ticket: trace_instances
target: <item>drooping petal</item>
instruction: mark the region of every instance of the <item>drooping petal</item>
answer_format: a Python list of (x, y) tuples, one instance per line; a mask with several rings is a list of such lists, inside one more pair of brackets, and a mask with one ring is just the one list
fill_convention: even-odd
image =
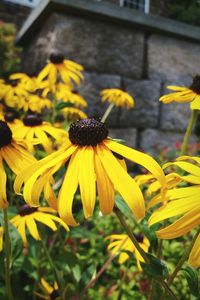
[(105, 140), (104, 142), (107, 147), (111, 150), (121, 155), (131, 161), (141, 165), (147, 169), (156, 178), (161, 184), (163, 187), (165, 184), (165, 176), (162, 169), (156, 161), (148, 155), (146, 154), (130, 148), (123, 145), (110, 140)]
[(189, 212), (172, 224), (163, 229), (160, 230), (156, 232), (158, 237), (164, 239), (170, 239), (182, 236), (191, 230), (191, 229), (200, 224), (200, 214), (199, 205)]
[(83, 205), (83, 209), (85, 217), (85, 218), (89, 218), (93, 213), (94, 208), (95, 204), (96, 192), (96, 179), (94, 169), (94, 151), (92, 146), (87, 146), (79, 150), (80, 154), (80, 160), (81, 164), (79, 170), (79, 181), (81, 197)]
[(44, 288), (48, 293), (50, 295), (53, 291), (53, 287), (50, 286), (47, 281), (43, 278), (41, 278), (41, 283)]
[(78, 187), (78, 178), (79, 170), (80, 164), (79, 166), (80, 161), (79, 156), (79, 152), (75, 152), (70, 159), (66, 174), (61, 188), (59, 192), (58, 199), (58, 211), (61, 218), (61, 219), (69, 225), (73, 226), (77, 226), (78, 224), (75, 220), (72, 213), (72, 206), (74, 195), (75, 194)]
[(108, 214), (112, 212), (114, 204), (114, 188), (112, 183), (107, 175), (107, 174), (105, 170), (102, 165), (97, 153), (95, 152), (95, 169), (97, 184), (97, 189), (99, 198), (100, 208), (100, 209), (104, 215)]
[(199, 202), (199, 194), (195, 196), (197, 197), (191, 197), (185, 198), (178, 200), (172, 201), (163, 206), (155, 211), (151, 216), (149, 220), (149, 225), (153, 225), (153, 224), (165, 219), (179, 215), (183, 214), (191, 210), (197, 206), (198, 206)]
[(40, 240), (40, 236), (38, 231), (36, 223), (34, 219), (35, 215), (35, 213), (25, 216), (26, 222), (27, 227), (30, 233), (35, 240)]
[(6, 189), (6, 184), (7, 178), (6, 173), (4, 169), (3, 162), (1, 156), (0, 157), (0, 181), (1, 185), (0, 190), (0, 208), (6, 208), (8, 204), (7, 200)]
[(19, 224), (20, 225), (16, 227), (18, 231), (21, 236), (25, 246), (26, 245), (27, 245), (26, 230), (26, 222), (25, 217), (21, 217), (21, 219)]
[(50, 228), (54, 231), (58, 230), (57, 229), (57, 227), (52, 219), (52, 216), (50, 214), (46, 214), (41, 212), (38, 212), (34, 213), (34, 219), (44, 224)]
[(197, 238), (190, 254), (189, 257), (188, 263), (192, 266), (196, 268), (200, 267), (200, 233)]
[(124, 199), (136, 217), (137, 218), (143, 218), (145, 214), (145, 209), (143, 196), (139, 187), (135, 181), (128, 174), (118, 162), (117, 160), (112, 153), (106, 146), (102, 145), (97, 145), (97, 153), (102, 164), (115, 188), (121, 195)]
[(172, 162), (166, 163), (163, 167), (163, 168), (167, 168), (169, 166), (174, 165), (179, 167), (185, 171), (191, 174), (196, 176), (200, 176), (200, 169), (199, 167), (188, 162), (178, 161), (176, 162)]

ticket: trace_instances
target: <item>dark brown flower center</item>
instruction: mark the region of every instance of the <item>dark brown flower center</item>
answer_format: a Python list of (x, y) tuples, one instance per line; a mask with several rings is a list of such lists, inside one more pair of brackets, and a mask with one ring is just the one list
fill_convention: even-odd
[(31, 207), (27, 204), (24, 205), (19, 208), (19, 212), (20, 216), (23, 216), (31, 214), (37, 211), (37, 207)]
[(42, 120), (38, 115), (32, 114), (30, 114), (26, 116), (23, 119), (23, 121), (24, 125), (32, 127), (32, 126), (36, 126), (41, 125), (43, 121)]
[(105, 124), (93, 118), (87, 118), (89, 119), (84, 119), (71, 124), (70, 126), (69, 133), (69, 138), (72, 143), (81, 146), (95, 146), (100, 143), (105, 139), (107, 138), (108, 134), (108, 130)]
[(135, 237), (138, 242), (141, 243), (143, 242), (144, 236), (141, 234), (134, 234)]
[(5, 113), (4, 118), (6, 122), (13, 122), (18, 116), (17, 112), (13, 111), (11, 112), (9, 112)]
[(0, 121), (0, 148), (2, 148), (2, 147), (10, 144), (12, 140), (12, 132), (10, 128), (9, 127), (6, 122), (2, 121)]
[(60, 297), (59, 291), (58, 290), (54, 290), (50, 295), (50, 299), (52, 300), (56, 300), (59, 296)]
[(193, 79), (193, 81), (190, 87), (190, 89), (194, 92), (198, 94), (200, 94), (200, 75), (196, 75)]
[(54, 64), (61, 64), (64, 60), (64, 55), (61, 53), (52, 53), (49, 58), (50, 61)]

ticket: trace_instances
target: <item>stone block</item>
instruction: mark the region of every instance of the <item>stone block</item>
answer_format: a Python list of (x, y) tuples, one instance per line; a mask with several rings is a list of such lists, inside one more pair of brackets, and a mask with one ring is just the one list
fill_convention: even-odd
[(149, 128), (153, 128), (157, 126), (158, 122), (159, 112), (159, 98), (160, 94), (161, 86), (160, 82), (152, 80), (136, 80), (124, 79), (124, 88), (130, 95), (134, 97), (135, 101), (135, 107), (129, 110), (121, 109), (119, 117), (119, 125), (123, 127)]
[(35, 68), (39, 65), (42, 65), (41, 59), (43, 59), (43, 64), (52, 50), (57, 50), (63, 52), (67, 58), (74, 60), (82, 64), (87, 71), (121, 75), (136, 79), (141, 78), (143, 65), (144, 36), (142, 31), (132, 29), (108, 22), (101, 21), (82, 17), (57, 13), (53, 13), (45, 22), (39, 32), (31, 39), (26, 51), (26, 63), (30, 63), (29, 68)]
[(124, 141), (124, 145), (128, 146), (132, 148), (136, 148), (137, 140), (137, 130), (134, 128), (122, 128), (124, 129), (118, 128), (113, 128), (109, 130), (109, 137), (116, 139), (120, 139)]
[(200, 58), (200, 45), (197, 43), (165, 36), (158, 35), (152, 34), (148, 40), (148, 59), (149, 77), (161, 80), (165, 80), (167, 79), (171, 81), (175, 80), (179, 77), (185, 76), (186, 77), (192, 77), (197, 74), (199, 74)]
[[(172, 149), (176, 147), (176, 144), (181, 145), (183, 141), (184, 135), (184, 134), (172, 132), (165, 132), (160, 130), (152, 129), (146, 129), (141, 133), (140, 138), (140, 148), (147, 153), (148, 153), (154, 156), (158, 155), (163, 149), (168, 148)], [(193, 134), (190, 139), (190, 143), (197, 143), (198, 139), (197, 139), (196, 135)]]

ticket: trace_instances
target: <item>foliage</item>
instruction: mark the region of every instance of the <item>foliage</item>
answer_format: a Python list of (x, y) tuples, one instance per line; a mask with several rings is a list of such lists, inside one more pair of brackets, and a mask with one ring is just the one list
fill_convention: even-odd
[(198, 0), (178, 0), (174, 1), (173, 0), (169, 1), (169, 17), (170, 17), (179, 21), (187, 23), (194, 25), (200, 25), (200, 1)]
[(0, 66), (1, 64), (0, 72), (0, 76), (7, 76), (12, 73), (18, 71), (19, 67), (20, 59), (20, 54), (21, 50), (15, 46), (15, 41), (16, 29), (14, 25), (10, 23), (5, 23), (1, 21), (0, 22)]

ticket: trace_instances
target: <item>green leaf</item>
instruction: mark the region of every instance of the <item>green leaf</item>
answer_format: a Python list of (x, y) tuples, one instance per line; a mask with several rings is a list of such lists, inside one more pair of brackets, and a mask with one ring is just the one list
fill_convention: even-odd
[(183, 271), (184, 274), (186, 278), (191, 294), (197, 297), (199, 296), (200, 292), (199, 283), (198, 274), (198, 270), (195, 269), (189, 266), (187, 266)]
[(75, 282), (79, 282), (81, 278), (82, 274), (81, 273), (81, 269), (79, 265), (78, 264), (76, 265), (72, 268), (72, 272), (75, 280), (77, 281)]
[(115, 195), (115, 201), (116, 205), (124, 215), (128, 218), (132, 218), (134, 217), (130, 209), (122, 198), (122, 196), (121, 198), (118, 194), (116, 197)]
[(142, 267), (144, 272), (145, 273), (151, 277), (152, 277), (159, 280), (159, 279), (163, 279), (167, 278), (169, 273), (168, 270), (168, 269), (165, 263), (152, 255), (148, 253), (146, 253), (147, 256), (150, 261), (150, 264), (142, 263)]
[(67, 102), (59, 102), (55, 107), (56, 111), (58, 111), (66, 107), (70, 107), (73, 105), (71, 103)]
[(80, 282), (82, 286), (86, 286), (91, 279), (95, 277), (96, 273), (96, 265), (90, 265), (86, 270), (86, 271), (82, 273), (81, 280), (81, 282)]

